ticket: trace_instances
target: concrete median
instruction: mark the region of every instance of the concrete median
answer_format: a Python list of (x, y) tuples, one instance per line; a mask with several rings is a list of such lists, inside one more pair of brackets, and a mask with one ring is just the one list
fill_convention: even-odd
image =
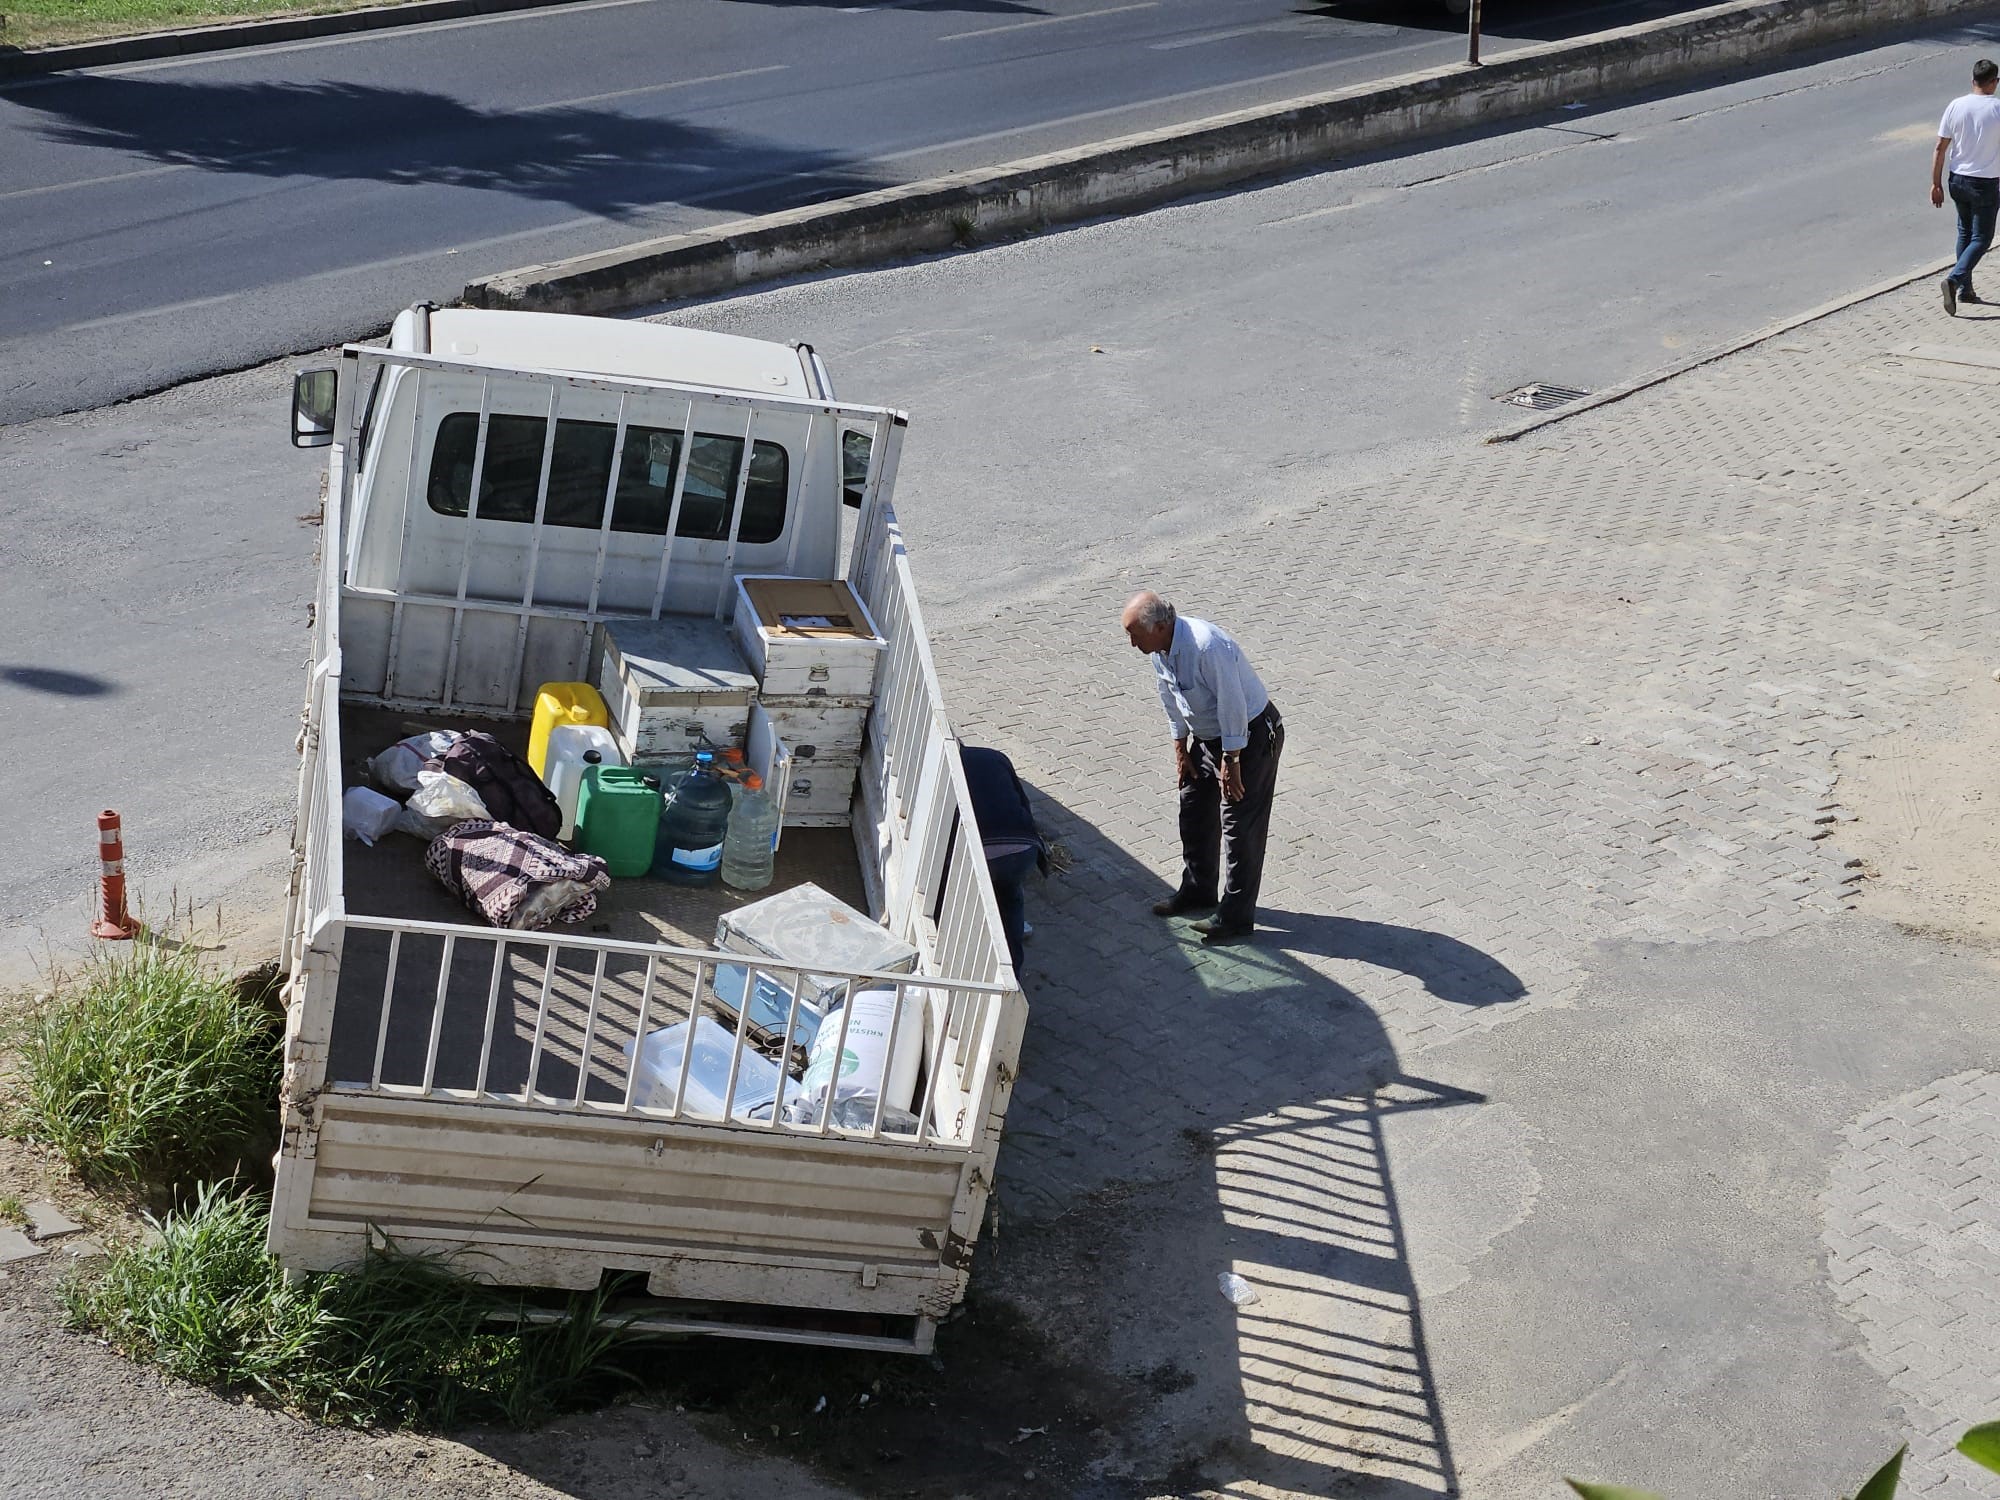
[(464, 301), (473, 306), (571, 312), (599, 312), (704, 296), (802, 273), (874, 263), (1147, 207), (1321, 164), (1363, 152), (1740, 67), (1760, 67), (1783, 55), (1894, 28), (1995, 12), (1994, 0), (1738, 0), (1693, 13), (1506, 53), (1477, 68), (1461, 65), (1415, 73), (1076, 148), (640, 242), (619, 249), (510, 271), (468, 284)]

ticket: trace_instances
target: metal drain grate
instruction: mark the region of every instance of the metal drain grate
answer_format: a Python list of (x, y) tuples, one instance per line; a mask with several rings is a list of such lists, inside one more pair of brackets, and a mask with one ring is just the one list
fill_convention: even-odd
[(1493, 398), (1499, 401), (1539, 411), (1553, 410), (1590, 395), (1589, 391), (1549, 382), (1534, 382)]

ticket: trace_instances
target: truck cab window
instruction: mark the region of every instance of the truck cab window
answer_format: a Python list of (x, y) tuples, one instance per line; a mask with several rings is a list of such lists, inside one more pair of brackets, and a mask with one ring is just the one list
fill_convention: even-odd
[[(548, 524), (594, 530), (601, 526), (616, 437), (615, 424), (559, 419), (551, 462), (545, 520)], [(527, 523), (534, 521), (546, 431), (546, 418), (492, 414), (477, 511), (479, 519)], [(680, 458), (681, 432), (634, 426), (627, 427), (613, 509), (613, 531), (664, 535)], [(743, 447), (741, 438), (697, 432), (693, 437), (676, 535), (696, 539), (727, 539)], [(460, 411), (440, 421), (428, 477), (428, 501), (434, 512), (454, 516), (468, 515), (478, 432), (478, 414)], [(740, 541), (753, 545), (778, 540), (784, 529), (789, 478), (789, 457), (782, 445), (759, 440), (751, 455)]]

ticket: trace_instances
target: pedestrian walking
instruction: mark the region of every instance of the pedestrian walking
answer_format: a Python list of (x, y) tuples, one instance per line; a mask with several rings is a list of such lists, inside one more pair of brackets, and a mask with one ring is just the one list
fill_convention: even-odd
[(1165, 918), (1213, 910), (1214, 916), (1195, 924), (1205, 944), (1223, 944), (1248, 938), (1254, 931), (1276, 774), (1285, 738), (1280, 714), (1235, 639), (1208, 620), (1179, 616), (1172, 605), (1151, 591), (1138, 594), (1126, 605), (1121, 622), (1132, 646), (1152, 657), (1160, 697), (1173, 733), (1183, 867), (1178, 889), (1151, 909)]
[(1973, 287), (1972, 272), (1991, 245), (2000, 211), (2000, 98), (1995, 97), (2000, 80), (2000, 65), (1983, 57), (1973, 65), (1972, 92), (1954, 99), (1943, 112), (1933, 162), (1930, 196), (1933, 207), (1942, 207), (1948, 190), (1957, 212), (1956, 261), (1940, 286), (1946, 312), (1955, 317), (1959, 303), (1981, 303)]
[(972, 811), (998, 906), (1000, 919), (1017, 980), (1022, 972), (1026, 931), (1024, 884), (1032, 871), (1048, 872), (1047, 844), (1039, 830), (1031, 806), (1011, 760), (1002, 752), (988, 748), (965, 746), (960, 750)]

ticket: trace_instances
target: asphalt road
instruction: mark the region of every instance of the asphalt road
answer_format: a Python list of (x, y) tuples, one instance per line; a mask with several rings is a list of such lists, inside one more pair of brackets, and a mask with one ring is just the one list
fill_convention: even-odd
[[(453, 298), (472, 277), (696, 226), (1453, 61), (1464, 53), (1460, 25), (1430, 0), (903, 0), (854, 5), (788, 0), (587, 0), (562, 7), (98, 70), (0, 88), (0, 425), (78, 409), (376, 331), (411, 300)], [(1489, 6), (1488, 52), (1692, 8), (1688, 0), (1523, 0)]]

